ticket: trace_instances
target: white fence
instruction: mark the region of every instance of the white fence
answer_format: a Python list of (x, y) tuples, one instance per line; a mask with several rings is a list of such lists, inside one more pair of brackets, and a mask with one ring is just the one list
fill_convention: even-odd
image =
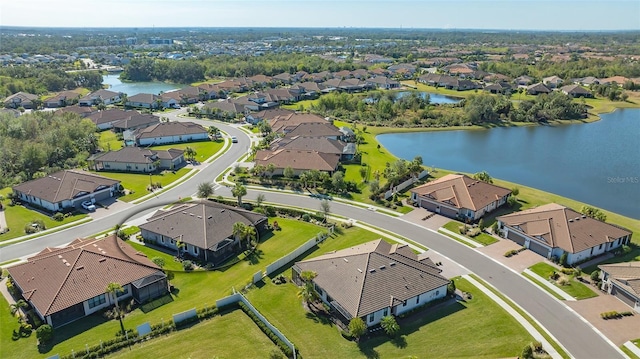
[(241, 293), (236, 293), (230, 296), (222, 298), (216, 301), (216, 307), (220, 308), (230, 304), (236, 303), (241, 301), (281, 340), (292, 350), (293, 355), (294, 359), (296, 358), (296, 354), (295, 347), (292, 342), (288, 340), (284, 334), (282, 333), (265, 318)]
[(181, 322), (190, 318), (198, 316), (197, 315), (195, 307), (194, 309), (179, 313), (173, 315), (173, 320), (174, 324), (178, 325)]
[(268, 265), (265, 271), (265, 275), (268, 276), (307, 251), (313, 247), (317, 244), (325, 240), (329, 236), (325, 233), (321, 232), (317, 236), (312, 238), (288, 254), (284, 256), (272, 263)]
[(420, 173), (419, 173), (417, 177), (412, 177), (409, 179), (390, 189), (389, 191), (385, 192), (384, 198), (385, 200), (393, 196), (393, 194), (402, 191), (416, 182), (429, 174), (427, 170), (424, 170)]

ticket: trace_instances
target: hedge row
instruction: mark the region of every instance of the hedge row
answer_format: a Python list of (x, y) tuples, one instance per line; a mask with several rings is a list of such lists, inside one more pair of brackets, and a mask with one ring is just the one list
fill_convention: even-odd
[(239, 307), (255, 322), (265, 335), (266, 335), (271, 339), (273, 343), (277, 345), (287, 357), (292, 358), (293, 356), (293, 352), (290, 347), (279, 338), (259, 317), (249, 308), (242, 302), (238, 302)]

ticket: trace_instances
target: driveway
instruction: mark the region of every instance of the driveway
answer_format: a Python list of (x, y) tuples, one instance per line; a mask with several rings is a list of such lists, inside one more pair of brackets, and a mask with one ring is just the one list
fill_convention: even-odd
[[(401, 217), (402, 219), (426, 228), (428, 228), (436, 231), (445, 224), (451, 221), (452, 219), (436, 214), (425, 209), (420, 207), (419, 207)], [(432, 216), (425, 220), (423, 219), (429, 216)]]
[(636, 315), (619, 319), (613, 319), (605, 320), (600, 317), (600, 313), (608, 311), (616, 311), (620, 312), (631, 311), (631, 308), (618, 299), (610, 295), (601, 292), (598, 297), (564, 303), (566, 304), (587, 320), (599, 330), (616, 345), (620, 346), (629, 340), (640, 338), (640, 315), (636, 313)]
[(88, 212), (89, 215), (93, 220), (101, 218), (106, 217), (112, 214), (134, 206), (133, 204), (122, 201), (110, 199), (103, 201), (99, 201), (95, 212)]
[(508, 251), (521, 249), (521, 246), (510, 240), (504, 239), (500, 239), (499, 241), (489, 246), (476, 248), (476, 250), (487, 255), (488, 256), (503, 264), (519, 273), (521, 273), (527, 268), (537, 263), (545, 260), (545, 258), (529, 250), (525, 250), (515, 255), (508, 258), (503, 255)]

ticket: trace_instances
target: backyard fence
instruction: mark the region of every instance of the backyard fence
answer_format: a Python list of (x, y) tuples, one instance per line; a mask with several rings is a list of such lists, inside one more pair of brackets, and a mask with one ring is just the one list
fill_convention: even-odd
[(328, 237), (327, 233), (320, 232), (320, 233), (303, 244), (288, 254), (284, 256), (272, 263), (268, 265), (265, 271), (265, 276), (268, 276), (275, 272), (288, 263), (292, 261), (296, 258), (323, 241)]
[(220, 299), (216, 301), (216, 307), (220, 308), (228, 305), (240, 302), (244, 303), (259, 319), (262, 323), (268, 327), (278, 338), (290, 348), (293, 354), (293, 358), (296, 359), (296, 353), (294, 344), (286, 338), (286, 336), (281, 332), (264, 317), (241, 293), (234, 293), (233, 295), (226, 297)]
[(184, 312), (173, 314), (173, 322), (177, 325), (182, 322), (191, 318), (196, 317), (197, 317), (197, 313), (195, 308), (192, 309)]
[(412, 177), (409, 179), (390, 189), (389, 191), (385, 192), (384, 198), (385, 200), (391, 197), (396, 193), (403, 190), (412, 185), (419, 180), (423, 178), (428, 175), (428, 170), (424, 170), (420, 173), (419, 173), (417, 177)]

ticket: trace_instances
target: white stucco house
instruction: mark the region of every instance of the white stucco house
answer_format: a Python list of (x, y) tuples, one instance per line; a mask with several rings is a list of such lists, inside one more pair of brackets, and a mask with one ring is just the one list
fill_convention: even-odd
[(602, 290), (603, 290), (616, 297), (640, 314), (640, 261), (634, 262), (618, 263), (602, 265), (597, 266), (601, 270)]
[(208, 130), (200, 125), (190, 122), (163, 122), (144, 128), (138, 129), (135, 134), (135, 141), (138, 146), (147, 146), (174, 143), (201, 141), (209, 140)]

